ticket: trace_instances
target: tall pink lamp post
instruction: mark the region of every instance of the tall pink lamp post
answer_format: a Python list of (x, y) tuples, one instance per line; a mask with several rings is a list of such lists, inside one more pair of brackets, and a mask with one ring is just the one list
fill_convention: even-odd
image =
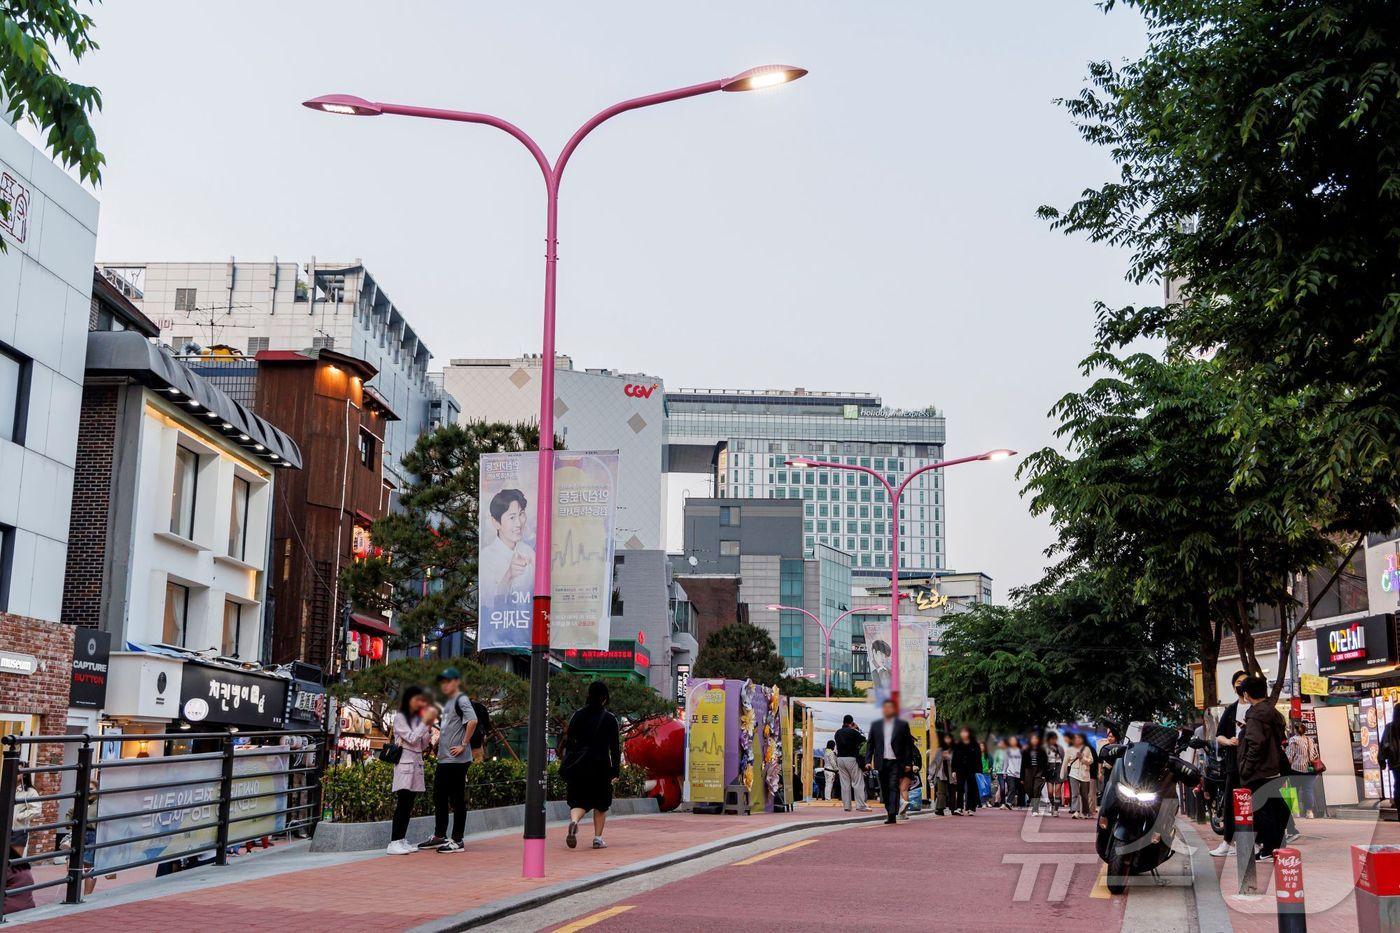
[[(513, 124), (492, 115), (373, 101), (345, 94), (327, 95), (303, 102), (305, 107), (335, 114), (358, 116), (394, 115), (489, 125), (510, 134), (528, 150), (542, 172), (546, 193), (546, 242), (540, 404), (540, 444), (535, 548), (540, 555), (550, 555), (553, 490), (556, 272), (557, 260), (558, 196), (563, 172), (572, 154), (588, 134), (612, 117), (625, 112), (718, 91), (733, 92), (756, 90), (788, 83), (805, 75), (807, 70), (787, 65), (766, 65), (730, 77), (622, 101), (596, 114), (573, 134), (552, 163), (532, 137)], [(530, 702), (523, 865), (524, 877), (536, 878), (544, 876), (546, 719), (551, 578), (551, 559), (535, 561), (531, 631)]]
[(823, 633), (823, 645), (825, 697), (830, 699), (830, 647), (831, 635), (839, 624), (851, 615), (858, 613), (869, 613), (883, 611), (885, 607), (861, 607), (848, 610), (842, 613), (828, 626), (822, 622), (819, 616), (803, 608), (776, 604), (767, 606), (770, 611), (794, 611), (799, 612), (813, 621)]
[(997, 449), (976, 455), (934, 462), (911, 472), (896, 488), (889, 483), (881, 473), (869, 467), (803, 458), (787, 459), (786, 466), (801, 468), (820, 468), (852, 471), (871, 475), (886, 489), (891, 505), (891, 568), (890, 572), (891, 588), (890, 606), (891, 624), (891, 696), (897, 712), (900, 708), (900, 655), (899, 608), (900, 596), (898, 587), (900, 554), (899, 549), (899, 506), (903, 492), (916, 477), (928, 472), (970, 462), (1003, 460), (1012, 456), (1017, 452), (1007, 449)]

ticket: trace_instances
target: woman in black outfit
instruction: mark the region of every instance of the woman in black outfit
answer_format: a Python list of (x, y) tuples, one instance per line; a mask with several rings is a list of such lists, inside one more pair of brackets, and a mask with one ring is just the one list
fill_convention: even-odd
[(576, 848), (578, 825), (587, 811), (592, 810), (595, 833), (592, 845), (594, 849), (607, 848), (602, 836), (607, 812), (610, 808), (613, 795), (613, 781), (620, 774), (621, 754), (618, 720), (607, 708), (610, 693), (604, 681), (595, 681), (589, 685), (585, 706), (574, 713), (562, 738), (560, 751), (561, 775), (567, 784), (567, 801), (570, 808), (570, 819), (566, 844), (571, 848)]
[(968, 727), (963, 727), (959, 734), (959, 741), (952, 746), (951, 768), (953, 776), (953, 813), (957, 815), (973, 815), (977, 808), (980, 797), (980, 792), (977, 781), (977, 775), (982, 772), (982, 757), (980, 748)]

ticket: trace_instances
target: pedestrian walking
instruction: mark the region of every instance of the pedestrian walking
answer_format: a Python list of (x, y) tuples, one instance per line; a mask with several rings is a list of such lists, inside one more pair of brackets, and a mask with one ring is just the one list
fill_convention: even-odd
[(1295, 722), (1286, 749), (1286, 754), (1293, 773), (1289, 780), (1297, 791), (1300, 814), (1308, 818), (1313, 818), (1316, 812), (1315, 791), (1316, 776), (1313, 764), (1317, 759), (1316, 747), (1307, 733), (1305, 723)]
[(923, 765), (922, 756), (916, 744), (912, 742), (912, 733), (911, 736), (910, 759), (900, 780), (900, 791), (901, 803), (899, 811), (899, 819), (908, 820), (911, 809), (916, 813), (922, 796), (922, 779)]
[(1222, 791), (1222, 801), (1224, 833), (1222, 842), (1209, 853), (1215, 857), (1226, 857), (1236, 853), (1234, 844), (1235, 824), (1233, 800), (1234, 790), (1240, 786), (1237, 749), (1250, 703), (1249, 697), (1245, 694), (1244, 685), (1249, 676), (1245, 670), (1238, 670), (1230, 678), (1238, 699), (1224, 708), (1217, 726), (1216, 745), (1219, 750), (1221, 768), (1225, 778), (1225, 785)]
[(1007, 749), (1007, 741), (999, 738), (991, 757), (991, 765), (990, 774), (995, 786), (994, 798), (991, 806), (998, 807), (1005, 805), (1007, 793), (1005, 774)]
[(1093, 752), (1082, 733), (1073, 733), (1070, 738), (1070, 747), (1065, 757), (1062, 767), (1062, 774), (1070, 783), (1071, 819), (1091, 819), (1092, 803), (1092, 777), (1094, 765), (1094, 757)]
[[(435, 849), (444, 855), (462, 852), (467, 814), (466, 791), (467, 772), (472, 761), (471, 741), (478, 723), (473, 703), (461, 690), (460, 673), (456, 667), (449, 666), (438, 675), (437, 682), (443, 701), (436, 756), (437, 760), (434, 781), (434, 809), (435, 827), (432, 837), (418, 844), (419, 849)], [(452, 818), (452, 835), (447, 837), (449, 811)]]
[(1391, 721), (1384, 727), (1378, 750), (1378, 757), (1380, 765), (1389, 769), (1391, 773), (1393, 790), (1392, 799), (1392, 806), (1400, 807), (1400, 704), (1394, 708)]
[(843, 717), (842, 727), (834, 734), (837, 768), (841, 786), (840, 793), (843, 809), (850, 812), (853, 800), (857, 811), (869, 812), (862, 768), (861, 744), (866, 740), (860, 730), (855, 726), (853, 716), (848, 714)]
[(959, 741), (952, 746), (950, 759), (951, 775), (953, 790), (952, 796), (953, 814), (958, 815), (974, 815), (981, 797), (977, 778), (982, 773), (982, 758), (979, 747), (969, 727), (963, 726), (959, 733)]
[(1020, 776), (1021, 786), (1030, 811), (1037, 814), (1041, 812), (1041, 800), (1048, 782), (1049, 766), (1048, 756), (1045, 750), (1041, 736), (1037, 733), (1032, 733), (1028, 739), (1027, 747), (1023, 750)]
[(620, 775), (621, 759), (620, 732), (617, 718), (607, 709), (610, 697), (606, 683), (595, 679), (589, 686), (585, 705), (573, 714), (560, 743), (560, 774), (565, 779), (570, 818), (566, 840), (568, 848), (576, 848), (579, 823), (589, 811), (593, 812), (594, 835), (592, 849), (606, 849), (603, 833), (607, 814), (613, 800), (613, 782)]
[(1063, 802), (1064, 780), (1062, 773), (1065, 751), (1059, 740), (1058, 734), (1054, 731), (1047, 732), (1044, 746), (1047, 760), (1046, 789), (1050, 801), (1052, 817), (1057, 817), (1059, 809)]
[(822, 800), (834, 800), (838, 797), (837, 783), (838, 771), (836, 747), (836, 742), (832, 738), (827, 744), (822, 754), (823, 791)]
[(1004, 764), (1005, 792), (1002, 804), (1003, 808), (1009, 810), (1021, 808), (1021, 773), (1023, 756), (1019, 738), (1015, 736), (1007, 737)]
[(938, 738), (938, 746), (932, 754), (930, 762), (930, 781), (933, 788), (933, 807), (936, 815), (944, 815), (952, 811), (955, 805), (951, 802), (952, 788), (951, 748), (952, 744), (951, 736), (943, 732)]
[(897, 717), (895, 703), (891, 700), (885, 700), (882, 705), (883, 717), (871, 724), (867, 754), (867, 768), (875, 770), (879, 777), (882, 797), (887, 815), (886, 824), (895, 825), (900, 808), (900, 793), (901, 781), (905, 776), (913, 759), (913, 740), (908, 724)]
[(414, 853), (417, 848), (406, 840), (413, 807), (419, 794), (425, 790), (423, 754), (431, 745), (431, 730), (438, 717), (438, 710), (430, 701), (423, 687), (413, 684), (404, 689), (399, 711), (395, 714), (392, 725), (392, 749), (397, 748), (391, 789), (396, 801), (391, 826), (391, 840), (386, 851), (392, 855), (402, 855)]
[(1264, 804), (1256, 809), (1255, 820), (1259, 849), (1255, 856), (1258, 861), (1272, 862), (1275, 849), (1282, 845), (1290, 811), (1277, 789), (1285, 761), (1283, 751), (1286, 738), (1286, 727), (1282, 716), (1272, 704), (1267, 703), (1268, 685), (1265, 677), (1254, 675), (1246, 679), (1243, 690), (1250, 702), (1238, 748), (1240, 782), (1257, 796), (1259, 791), (1266, 790)]

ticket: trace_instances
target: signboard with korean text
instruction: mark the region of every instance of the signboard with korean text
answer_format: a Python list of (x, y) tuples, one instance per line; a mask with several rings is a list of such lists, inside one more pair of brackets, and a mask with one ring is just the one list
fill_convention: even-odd
[(1387, 614), (1377, 614), (1364, 618), (1321, 626), (1317, 630), (1318, 669), (1320, 674), (1327, 675), (1363, 670), (1395, 663), (1394, 616)]
[[(613, 532), (618, 464), (618, 453), (557, 451), (554, 456), (550, 629), (550, 648), (607, 650), (612, 602)], [(482, 454), (480, 463), (479, 530), (479, 615), (478, 638), (480, 650), (529, 649), (535, 566), (535, 537), (538, 453)]]
[[(218, 803), (222, 763), (218, 759), (186, 760), (181, 756), (153, 758), (135, 765), (99, 769), (97, 841), (95, 868), (100, 872), (120, 865), (168, 855), (171, 859), (213, 845), (217, 839)], [(277, 833), (285, 828), (285, 815), (275, 813), (286, 807), (288, 755), (247, 756), (235, 754), (229, 817), (240, 820), (229, 828), (231, 838)], [(140, 838), (156, 832), (170, 833), (156, 838)], [(264, 793), (268, 796), (237, 800)]]
[(287, 702), (288, 680), (259, 676), (228, 668), (191, 662), (184, 664), (181, 689), (180, 714), (189, 721), (267, 729), (275, 729), (284, 727)]
[(726, 694), (723, 681), (712, 684), (697, 683), (692, 690), (688, 711), (688, 776), (691, 802), (703, 803), (723, 803), (725, 790), (725, 742)]

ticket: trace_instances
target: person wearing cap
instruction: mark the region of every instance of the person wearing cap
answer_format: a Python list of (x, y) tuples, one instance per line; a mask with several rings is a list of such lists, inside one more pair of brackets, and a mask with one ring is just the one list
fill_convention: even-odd
[[(419, 845), (419, 849), (434, 848), (440, 853), (449, 854), (463, 851), (466, 816), (466, 780), (468, 768), (472, 760), (471, 737), (477, 726), (477, 717), (470, 699), (461, 690), (461, 675), (457, 668), (449, 666), (438, 675), (437, 681), (443, 700), (434, 784), (434, 807), (435, 829), (432, 837)], [(451, 838), (446, 837), (449, 807), (453, 817)]]

